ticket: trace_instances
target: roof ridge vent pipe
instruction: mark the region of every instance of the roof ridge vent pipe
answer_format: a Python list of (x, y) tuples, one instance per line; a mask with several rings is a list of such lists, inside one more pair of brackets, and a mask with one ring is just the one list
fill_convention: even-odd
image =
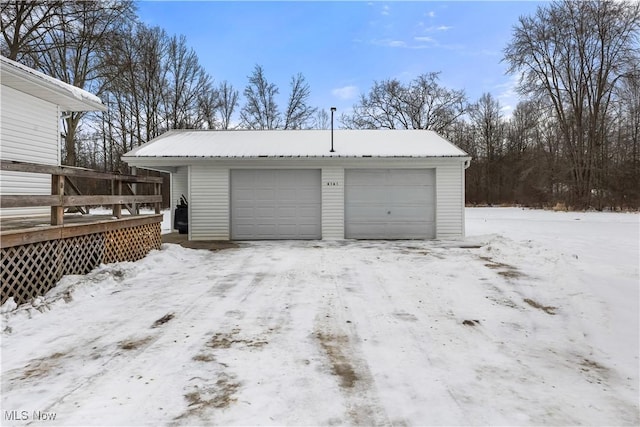
[(333, 124), (334, 118), (334, 112), (336, 111), (336, 107), (332, 107), (330, 108), (331, 114), (331, 147), (330, 151), (331, 153), (335, 152), (334, 147), (334, 122)]

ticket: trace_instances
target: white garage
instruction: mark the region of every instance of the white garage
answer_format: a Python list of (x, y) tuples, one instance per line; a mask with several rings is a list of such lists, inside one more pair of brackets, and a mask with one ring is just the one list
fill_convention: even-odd
[[(466, 153), (432, 131), (416, 130), (336, 130), (333, 135), (329, 130), (201, 131), (186, 130), (169, 132), (126, 154), (123, 159), (133, 166), (171, 173), (171, 196), (174, 205), (182, 194), (188, 200), (189, 240), (354, 239), (455, 239), (464, 237), (464, 173), (471, 159)], [(332, 136), (335, 150), (330, 152)]]

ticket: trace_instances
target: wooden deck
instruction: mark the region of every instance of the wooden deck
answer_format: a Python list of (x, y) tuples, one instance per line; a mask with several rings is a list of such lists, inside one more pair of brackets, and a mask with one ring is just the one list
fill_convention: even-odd
[(162, 215), (158, 214), (127, 216), (123, 215), (120, 219), (110, 215), (79, 215), (73, 214), (64, 216), (64, 225), (51, 225), (49, 216), (18, 218), (0, 218), (0, 248), (6, 248), (20, 245), (36, 243), (56, 239), (61, 239), (96, 233), (100, 233), (151, 224), (162, 222)]
[[(0, 217), (0, 231), (2, 232), (28, 229), (31, 228), (40, 228), (51, 227), (51, 219), (49, 214), (44, 216), (20, 217)], [(95, 222), (109, 221), (117, 218), (112, 215), (104, 215), (106, 214), (95, 215), (91, 214), (85, 215), (79, 214), (64, 214), (64, 222), (65, 226), (70, 225), (87, 224)]]
[(100, 264), (127, 261), (136, 261), (147, 255), (150, 250), (159, 249), (162, 243), (160, 226), (162, 215), (153, 214), (149, 215), (125, 216), (118, 218), (102, 215), (71, 216), (65, 219), (64, 225), (51, 225), (48, 218), (2, 219), (0, 235), (0, 263), (2, 267), (0, 305), (10, 298), (21, 304), (46, 293), (66, 274), (86, 274)]
[[(0, 170), (47, 175), (51, 175), (51, 195), (4, 194), (0, 196), (0, 208), (50, 207), (50, 215), (35, 217), (22, 217), (10, 216), (4, 210), (0, 222), (0, 248), (1, 281), (0, 305), (11, 297), (19, 304), (25, 303), (36, 297), (44, 295), (66, 274), (86, 274), (101, 263), (108, 263), (139, 260), (161, 245), (161, 188), (162, 178), (107, 173), (73, 167), (44, 165), (21, 162), (0, 160)], [(65, 191), (72, 177), (78, 179), (111, 180), (112, 195), (68, 195)], [(65, 209), (91, 205), (111, 205), (113, 215), (65, 214)], [(156, 213), (150, 215), (138, 214), (139, 204), (154, 204)], [(143, 185), (152, 185), (153, 195), (136, 195), (136, 189)], [(132, 194), (123, 195), (124, 183)], [(123, 214), (123, 205), (130, 215)]]

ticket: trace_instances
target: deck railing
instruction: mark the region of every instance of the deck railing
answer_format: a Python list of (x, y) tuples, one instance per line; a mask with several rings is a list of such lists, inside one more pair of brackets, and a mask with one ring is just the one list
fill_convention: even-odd
[[(66, 166), (45, 165), (24, 162), (1, 160), (0, 165), (0, 170), (41, 174), (47, 174), (51, 176), (51, 195), (0, 195), (0, 208), (41, 207), (46, 206), (51, 207), (51, 225), (64, 225), (64, 208), (93, 205), (112, 206), (114, 218), (122, 218), (122, 205), (154, 204), (156, 214), (160, 214), (162, 203), (161, 187), (163, 179), (159, 177), (147, 177), (101, 172), (89, 169)], [(112, 181), (112, 195), (65, 195), (65, 183), (67, 177), (74, 177)], [(153, 185), (153, 195), (123, 195), (123, 183), (134, 184), (129, 187), (137, 188), (136, 184)]]
[[(151, 250), (160, 249), (162, 243), (161, 234), (161, 188), (162, 178), (108, 173), (74, 167), (46, 165), (13, 161), (0, 161), (0, 170), (51, 175), (51, 195), (0, 195), (0, 208), (51, 207), (51, 225), (42, 227), (26, 221), (24, 227), (11, 227), (0, 229), (0, 305), (11, 297), (19, 304), (25, 303), (38, 296), (45, 295), (65, 274), (85, 274), (100, 264), (127, 261), (136, 261), (147, 255)], [(87, 205), (111, 205), (116, 219), (97, 216), (81, 221), (75, 216), (64, 224), (64, 208)], [(72, 183), (73, 178), (111, 180), (112, 195), (78, 195), (79, 191)], [(155, 205), (155, 214), (145, 215), (135, 215), (137, 203)], [(153, 195), (122, 195), (123, 189), (135, 192), (136, 187)], [(122, 206), (126, 204), (132, 215), (122, 217)], [(142, 185), (152, 186), (151, 190), (143, 189)], [(65, 188), (70, 191), (75, 195), (65, 194)], [(3, 218), (8, 223), (16, 218)]]

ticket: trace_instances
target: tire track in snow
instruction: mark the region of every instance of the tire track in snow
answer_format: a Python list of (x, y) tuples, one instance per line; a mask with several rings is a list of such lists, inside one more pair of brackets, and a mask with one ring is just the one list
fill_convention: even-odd
[[(536, 378), (536, 373), (518, 360), (516, 365), (512, 366), (512, 349), (497, 337), (488, 333), (480, 323), (465, 321), (475, 327), (461, 326), (466, 323), (458, 310), (468, 311), (467, 303), (450, 299), (451, 292), (445, 293), (450, 297), (443, 300), (442, 295), (438, 292), (439, 286), (434, 286), (432, 281), (426, 287), (430, 292), (426, 297), (436, 299), (437, 303), (429, 305), (431, 319), (440, 319), (437, 334), (430, 334), (434, 344), (440, 344), (430, 349), (434, 356), (430, 363), (434, 364), (434, 360), (439, 359), (439, 365), (455, 369), (455, 375), (442, 375), (441, 378), (448, 393), (464, 414), (467, 423), (488, 423), (487, 419), (499, 419), (503, 417), (506, 423), (511, 415), (508, 409), (505, 413), (498, 405), (496, 413), (488, 413), (486, 409), (478, 412), (478, 408), (492, 408), (489, 400), (485, 405), (481, 402), (507, 394), (511, 397), (516, 396), (517, 400), (526, 401), (527, 397), (516, 392), (511, 384), (519, 378)], [(478, 265), (478, 260), (473, 253), (450, 248), (447, 252), (448, 262), (466, 265), (467, 270), (477, 266), (477, 277), (482, 277), (483, 266)], [(471, 354), (474, 347), (481, 348), (491, 347), (491, 359), (483, 360), (484, 354), (477, 354), (478, 360), (457, 360), (457, 354)], [(450, 282), (446, 286), (460, 286), (465, 291), (474, 286), (474, 280), (459, 280), (454, 276), (446, 278)], [(503, 378), (502, 389), (485, 390), (485, 381), (477, 380), (484, 377), (491, 377), (491, 382), (499, 378)], [(466, 295), (461, 296), (469, 299), (479, 306), (473, 310), (481, 314), (484, 299), (473, 300), (474, 293)], [(423, 347), (416, 328), (411, 327), (412, 341)], [(506, 304), (502, 309), (507, 312), (516, 308)], [(455, 379), (456, 375), (467, 379), (461, 382)], [(494, 290), (502, 293), (502, 290), (494, 286)], [(564, 418), (565, 422), (572, 418)], [(425, 349), (425, 355), (430, 353)], [(379, 278), (384, 274), (377, 274)], [(518, 372), (514, 376), (514, 369)]]
[[(363, 326), (370, 334), (367, 339), (366, 354), (377, 355), (375, 363), (372, 367), (375, 380), (384, 394), (382, 398), (393, 424), (407, 424), (406, 419), (423, 419), (426, 424), (440, 424), (439, 417), (444, 414), (430, 412), (429, 407), (446, 408), (446, 418), (450, 424), (453, 414), (457, 414), (459, 424), (470, 424), (458, 399), (446, 385), (447, 372), (437, 368), (429, 355), (434, 351), (428, 344), (433, 342), (426, 326), (417, 331), (418, 325), (423, 326), (424, 322), (414, 315), (418, 299), (433, 298), (433, 292), (425, 296), (423, 288), (417, 298), (407, 298), (403, 285), (410, 282), (411, 266), (397, 266), (406, 255), (389, 250), (388, 243), (382, 249), (377, 242), (362, 242), (362, 249), (357, 257), (367, 268), (352, 268), (347, 271), (349, 282), (360, 286), (347, 296), (357, 318), (354, 324)], [(420, 410), (422, 415), (403, 413), (402, 408), (407, 408), (407, 400), (412, 402), (411, 406)], [(442, 317), (452, 316), (449, 311), (442, 310), (440, 305), (436, 305)], [(423, 253), (431, 248), (421, 245), (418, 249)], [(406, 343), (416, 343), (414, 348), (406, 348)], [(424, 385), (424, 390), (416, 389), (415, 385)], [(389, 286), (394, 287), (394, 293), (389, 290)], [(404, 244), (399, 249), (405, 251)]]
[[(327, 369), (335, 376), (342, 394), (345, 400), (346, 414), (352, 425), (392, 425), (380, 400), (376, 386), (361, 348), (362, 341), (358, 334), (357, 327), (352, 320), (353, 314), (345, 298), (345, 292), (342, 286), (342, 280), (350, 282), (352, 278), (348, 270), (337, 271), (333, 266), (337, 263), (327, 259), (325, 250), (321, 257), (321, 266), (333, 284), (330, 289), (334, 292), (326, 297), (323, 306), (317, 315), (313, 334), (327, 361)], [(339, 253), (344, 256), (343, 251), (334, 249), (332, 253)], [(342, 419), (336, 422), (343, 423)]]
[[(215, 334), (220, 336), (220, 345), (201, 353), (201, 357), (222, 366), (238, 386), (235, 391), (233, 404), (219, 408), (211, 406), (197, 414), (180, 418), (180, 423), (191, 422), (226, 425), (238, 419), (253, 420), (258, 424), (265, 423), (267, 419), (288, 424), (307, 424), (314, 419), (304, 421), (292, 418), (290, 403), (292, 391), (302, 378), (283, 376), (279, 365), (263, 364), (262, 360), (279, 360), (287, 366), (296, 364), (296, 351), (281, 347), (290, 342), (286, 335), (292, 328), (292, 313), (299, 299), (297, 295), (303, 292), (300, 287), (310, 273), (299, 264), (293, 265), (288, 260), (275, 257), (274, 252), (282, 251), (282, 245), (262, 242), (252, 244), (252, 254), (246, 259), (252, 261), (242, 268), (250, 272), (254, 278), (235, 288), (225, 299), (226, 304), (236, 309), (225, 312), (225, 319), (221, 319)], [(191, 385), (206, 390), (210, 385), (203, 379)], [(266, 393), (273, 399), (267, 408), (261, 396)], [(293, 251), (305, 249), (297, 243), (293, 243), (294, 248), (284, 249)], [(304, 393), (296, 392), (295, 401), (304, 399)], [(301, 406), (309, 408), (310, 401)], [(306, 365), (300, 364), (301, 369)]]
[[(216, 305), (213, 302), (222, 299), (222, 295), (212, 291), (218, 287), (219, 283), (215, 280), (198, 293), (178, 298), (179, 304), (161, 304), (174, 309), (174, 319), (160, 328), (141, 331), (129, 332), (129, 338), (121, 343), (111, 355), (100, 357), (103, 361), (99, 372), (85, 378), (76, 378), (73, 388), (67, 390), (43, 410), (48, 411), (54, 410), (60, 413), (77, 413), (78, 409), (71, 400), (75, 394), (91, 394), (93, 389), (98, 391), (106, 386), (102, 382), (113, 383), (127, 383), (127, 378), (138, 376), (137, 372), (144, 372), (146, 353), (150, 352), (162, 352), (161, 348), (169, 348), (180, 340), (190, 348), (198, 345), (202, 338), (197, 336), (189, 336), (186, 340), (184, 330), (189, 330), (189, 326), (211, 317), (211, 307)], [(246, 257), (241, 257), (228, 265), (221, 273), (217, 267), (221, 257), (229, 262), (229, 257), (222, 257), (217, 254), (212, 254), (209, 261), (218, 278), (224, 277), (223, 271), (242, 271), (242, 265), (247, 263)], [(129, 320), (125, 319), (112, 326), (110, 330), (102, 336), (111, 335), (114, 330), (128, 329)], [(138, 343), (132, 346), (129, 350), (122, 348), (127, 342)], [(207, 299), (212, 300), (212, 304), (202, 303)], [(117, 376), (112, 374), (118, 372)]]

